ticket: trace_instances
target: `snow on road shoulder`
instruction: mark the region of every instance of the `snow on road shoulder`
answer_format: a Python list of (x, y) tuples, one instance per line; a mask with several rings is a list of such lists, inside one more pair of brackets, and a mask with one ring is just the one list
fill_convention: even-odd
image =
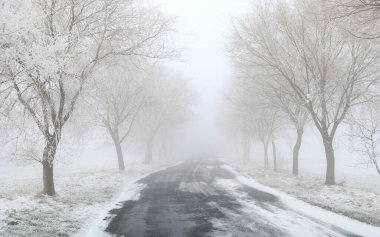
[[(89, 228), (89, 219), (93, 220), (101, 213), (111, 200), (118, 201), (112, 197), (129, 198), (128, 194), (133, 194), (138, 187), (133, 185), (125, 186), (128, 184), (147, 175), (172, 166), (172, 164), (164, 163), (159, 163), (148, 166), (137, 163), (135, 164), (129, 163), (125, 172), (120, 173), (116, 169), (87, 171), (83, 170), (62, 172), (58, 172), (56, 176), (56, 183), (57, 195), (53, 197), (42, 196), (36, 195), (41, 188), (41, 178), (37, 175), (25, 177), (5, 177), (0, 180), (0, 236), (5, 237), (23, 237), (36, 236), (41, 237), (62, 236), (72, 236), (80, 230), (81, 230), (84, 224)], [(124, 194), (119, 193), (122, 189)]]
[(112, 210), (121, 208), (123, 202), (133, 200), (139, 200), (141, 191), (147, 186), (144, 184), (136, 183), (140, 180), (156, 172), (176, 166), (184, 161), (181, 161), (171, 165), (161, 165), (140, 176), (135, 178), (124, 185), (124, 189), (117, 195), (106, 205), (101, 209), (99, 209), (97, 215), (82, 225), (82, 227), (73, 237), (102, 237), (113, 236), (106, 233), (105, 230), (110, 222), (114, 216), (108, 212)]
[(126, 187), (117, 198), (113, 200), (102, 210), (100, 210), (101, 214), (90, 220), (88, 223), (84, 224), (80, 231), (74, 236), (79, 237), (101, 237), (112, 236), (105, 233), (104, 229), (105, 230), (113, 216), (113, 215), (109, 214), (110, 210), (116, 209), (121, 207), (123, 201), (134, 200), (138, 200), (140, 196), (140, 192), (144, 189), (145, 185), (136, 183), (137, 179), (125, 185)]
[(293, 210), (304, 215), (317, 220), (324, 223), (350, 232), (361, 236), (374, 237), (380, 237), (380, 228), (348, 218), (348, 217), (337, 214), (309, 204), (288, 195), (282, 192), (269, 187), (263, 185), (259, 183), (253, 178), (243, 176), (230, 166), (224, 165), (221, 167), (236, 175), (236, 180), (242, 184), (259, 190), (273, 195), (279, 198), (284, 205)]
[[(348, 217), (371, 225), (380, 227), (380, 186), (373, 185), (371, 179), (367, 184), (360, 181), (355, 182), (351, 179), (339, 179), (338, 185), (328, 186), (324, 185), (324, 177), (311, 174), (294, 176), (288, 171), (281, 170), (276, 172), (271, 170), (267, 170), (253, 166), (246, 166), (234, 165), (233, 167), (239, 172), (249, 177), (254, 177), (259, 183), (281, 191), (307, 203)], [(353, 174), (353, 176), (358, 176), (358, 174)]]

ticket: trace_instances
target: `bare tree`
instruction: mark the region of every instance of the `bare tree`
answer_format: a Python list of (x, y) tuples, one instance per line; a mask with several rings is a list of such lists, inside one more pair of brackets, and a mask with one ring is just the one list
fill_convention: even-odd
[(329, 4), (332, 13), (332, 17), (338, 19), (342, 19), (342, 26), (346, 29), (353, 35), (356, 37), (368, 39), (376, 39), (380, 38), (380, 2), (377, 0), (334, 0), (326, 2)]
[(356, 152), (358, 151), (367, 158), (368, 164), (373, 165), (380, 176), (380, 166), (379, 162), (380, 156), (380, 126), (379, 107), (378, 103), (370, 103), (366, 104), (353, 114), (349, 121), (351, 129), (351, 135), (355, 142), (355, 144), (360, 144), (359, 146), (355, 145), (352, 146)]
[(235, 72), (235, 76), (225, 95), (225, 100), (221, 117), (223, 118), (222, 125), (225, 130), (229, 135), (231, 137), (235, 137), (238, 142), (242, 146), (243, 152), (242, 160), (243, 164), (249, 163), (251, 150), (252, 142), (257, 134), (255, 129), (256, 127), (254, 123), (254, 114), (253, 110), (255, 102), (254, 97), (250, 95), (250, 86), (243, 83), (244, 79)]
[(243, 164), (247, 164), (250, 162), (251, 152), (251, 148), (254, 138), (254, 132), (252, 128), (252, 121), (250, 121), (250, 116), (247, 114), (238, 113), (237, 110), (239, 105), (231, 103), (231, 99), (228, 98), (226, 101), (224, 106), (227, 107), (227, 110), (223, 112), (222, 116), (223, 120), (221, 125), (230, 138), (234, 138), (236, 142), (235, 147), (236, 152), (238, 152), (240, 145), (242, 148), (242, 160), (241, 160)]
[(187, 121), (191, 118), (191, 106), (195, 100), (195, 94), (191, 87), (187, 78), (180, 74), (169, 70), (164, 67), (159, 66), (151, 72), (149, 86), (146, 92), (150, 102), (149, 105), (144, 107), (138, 117), (140, 126), (139, 133), (143, 134), (143, 138), (145, 145), (145, 164), (150, 164), (153, 160), (153, 151), (155, 140), (167, 134), (171, 129), (175, 129)]
[(293, 149), (293, 158), (292, 173), (297, 176), (299, 172), (299, 154), (302, 142), (302, 139), (305, 125), (309, 118), (309, 111), (304, 107), (304, 102), (295, 95), (291, 87), (284, 81), (264, 72), (260, 72), (257, 74), (250, 68), (239, 67), (240, 73), (247, 74), (243, 83), (245, 87), (251, 88), (250, 96), (255, 96), (260, 98), (262, 104), (268, 107), (272, 107), (278, 111), (283, 123), (286, 122), (284, 118), (289, 121), (296, 131), (296, 140)]
[(278, 116), (278, 112), (272, 108), (268, 107), (259, 107), (256, 111), (253, 121), (255, 125), (255, 131), (260, 141), (262, 142), (264, 150), (264, 166), (267, 170), (269, 167), (269, 158), (268, 149), (271, 141), (273, 141), (272, 146), (273, 144), (273, 149), (274, 169), (276, 169), (276, 152), (274, 142), (274, 137), (275, 133), (278, 128), (279, 124)]
[(124, 171), (125, 167), (122, 146), (131, 132), (133, 126), (139, 113), (150, 101), (144, 90), (146, 81), (144, 79), (145, 72), (135, 68), (127, 68), (129, 66), (114, 62), (112, 65), (105, 65), (96, 70), (94, 80), (89, 87), (85, 97), (86, 102), (85, 105), (87, 107), (90, 118), (90, 122), (96, 126), (103, 127), (111, 137), (114, 144), (117, 155), (118, 165), (119, 171)]
[(281, 3), (257, 8), (255, 15), (250, 15), (246, 18), (236, 22), (233, 29), (234, 34), (232, 42), (235, 50), (231, 52), (237, 64), (247, 67), (253, 67), (260, 71), (264, 71), (270, 80), (274, 78), (285, 82), (292, 92), (309, 112), (314, 124), (320, 133), (324, 144), (327, 164), (325, 184), (330, 185), (335, 183), (335, 160), (333, 142), (339, 126), (343, 121), (351, 107), (364, 101), (370, 97), (373, 86), (377, 82), (376, 71), (373, 66), (377, 63), (378, 58), (375, 47), (368, 42), (353, 38), (343, 32), (336, 26), (335, 22), (328, 17), (324, 1), (306, 1), (297, 1), (295, 9), (290, 7), (285, 3)]
[(235, 67), (235, 76), (227, 95), (228, 108), (230, 111), (226, 115), (230, 117), (228, 120), (232, 129), (236, 130), (242, 139), (243, 151), (243, 162), (247, 161), (249, 156), (252, 138), (256, 138), (263, 144), (264, 156), (264, 167), (269, 169), (269, 155), (268, 151), (270, 143), (274, 140), (275, 133), (280, 126), (280, 112), (277, 108), (267, 101), (267, 97), (263, 92), (263, 88), (258, 86), (256, 78), (252, 78), (248, 73), (240, 68)]
[(284, 114), (287, 119), (291, 122), (296, 131), (296, 141), (293, 147), (292, 172), (294, 176), (299, 174), (299, 154), (302, 142), (303, 132), (304, 134), (304, 128), (309, 118), (309, 111), (305, 107), (303, 103), (294, 93), (292, 89), (286, 84), (281, 80), (275, 79), (273, 80), (263, 80), (265, 84), (258, 88), (262, 91), (261, 96), (267, 99), (266, 100), (268, 104), (276, 108)]
[[(304, 106), (302, 102), (293, 92), (292, 88), (282, 81), (275, 78), (269, 79), (265, 79), (272, 76), (261, 72), (257, 73), (250, 67), (246, 67), (239, 65), (234, 65), (235, 73), (234, 81), (236, 82), (235, 87), (238, 86), (243, 88), (234, 96), (242, 98), (243, 93), (248, 97), (252, 97), (251, 100), (260, 100), (262, 105), (267, 107), (271, 107), (279, 111), (280, 118), (285, 117), (289, 120), (296, 130), (297, 138), (293, 150), (293, 174), (298, 176), (298, 166), (299, 154), (305, 125), (309, 117), (309, 112)], [(247, 124), (243, 124), (242, 127), (242, 132), (247, 134), (249, 130)], [(242, 143), (246, 145), (246, 139), (250, 139), (246, 134)], [(238, 101), (235, 100), (235, 106), (241, 106)], [(251, 106), (259, 102), (252, 102)], [(249, 146), (245, 146), (244, 150), (250, 147)], [(235, 121), (239, 120), (235, 115)], [(227, 48), (228, 51), (234, 48)], [(251, 123), (253, 122), (248, 120), (247, 123)], [(281, 122), (286, 122), (283, 118)], [(243, 116), (244, 121), (244, 114), (239, 116)]]
[(59, 143), (60, 143), (64, 126), (73, 114), (79, 97), (85, 84), (91, 76), (93, 71), (97, 65), (115, 56), (128, 56), (135, 55), (153, 58), (168, 58), (177, 56), (177, 51), (173, 50), (174, 20), (163, 15), (155, 8), (138, 5), (138, 1), (100, 0), (73, 0), (7, 1), (3, 0), (0, 4), (4, 13), (1, 18), (0, 49), (1, 72), (2, 76), (1, 91), (11, 92), (9, 99), (15, 98), (26, 111), (26, 119), (31, 119), (44, 138), (45, 143), (42, 157), (37, 159), (43, 166), (43, 193), (50, 195), (55, 195), (53, 172), (53, 165)]

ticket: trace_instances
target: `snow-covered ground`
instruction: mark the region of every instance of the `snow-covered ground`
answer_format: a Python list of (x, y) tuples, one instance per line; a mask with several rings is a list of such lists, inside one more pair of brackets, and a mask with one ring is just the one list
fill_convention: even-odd
[(118, 208), (122, 206), (123, 202), (131, 200), (138, 200), (140, 196), (140, 190), (144, 189), (144, 185), (136, 183), (137, 179), (131, 180), (126, 184), (125, 184), (123, 189), (118, 196), (109, 201), (107, 205), (103, 207), (103, 209), (98, 211), (101, 213), (97, 213), (94, 217), (85, 222), (81, 228), (74, 236), (77, 237), (102, 237), (111, 236), (104, 231), (107, 227), (109, 223), (113, 216), (113, 214), (110, 214), (109, 211)]
[(349, 217), (364, 222), (374, 225), (380, 226), (380, 190), (377, 186), (365, 185), (362, 181), (344, 183), (334, 186), (324, 186), (323, 176), (309, 175), (302, 175), (295, 177), (288, 172), (274, 172), (270, 170), (266, 170), (256, 167), (252, 164), (247, 166), (235, 165), (236, 168), (247, 175), (252, 175), (259, 183), (282, 191), (292, 196), (311, 204)]
[(37, 195), (42, 189), (42, 167), (38, 164), (28, 164), (5, 161), (0, 161), (0, 236), (9, 237), (37, 236), (41, 237), (62, 236), (71, 236), (78, 232), (82, 226), (99, 214), (115, 197), (119, 196), (126, 184), (167, 166), (166, 162), (157, 162), (148, 166), (142, 165), (141, 158), (131, 154), (126, 154), (126, 172), (118, 173), (116, 159), (113, 153), (112, 147), (101, 147), (61, 161), (56, 166), (55, 180), (57, 196), (51, 198)]
[[(324, 236), (331, 231), (331, 236), (341, 236), (333, 230), (343, 230), (359, 236), (378, 237), (380, 233), (380, 227), (376, 227), (362, 222), (357, 221), (342, 215), (319, 208), (297, 199), (285, 193), (261, 184), (250, 176), (244, 175), (229, 166), (225, 165), (223, 167), (227, 171), (236, 174), (236, 180), (229, 180), (219, 179), (218, 185), (225, 188), (230, 193), (235, 196), (238, 201), (244, 204), (245, 217), (250, 218), (250, 213), (254, 213), (255, 217), (261, 220), (269, 221), (272, 225), (280, 227), (288, 232), (293, 236)], [(280, 208), (272, 209), (266, 209), (269, 207), (261, 207), (255, 203), (247, 200), (246, 197), (242, 196), (238, 188), (241, 184), (264, 192), (273, 195), (279, 199), (283, 205), (290, 210), (294, 211), (294, 215), (289, 215), (289, 211), (285, 211)], [(309, 221), (305, 220), (302, 216), (310, 218), (316, 222), (321, 224), (321, 226), (312, 225)], [(250, 228), (252, 222), (244, 224), (244, 228)], [(242, 225), (243, 220), (238, 217), (239, 224)], [(224, 223), (214, 223), (222, 227)], [(307, 228), (296, 228), (301, 225)], [(330, 228), (325, 228), (322, 226), (330, 226)], [(223, 236), (229, 236), (224, 233)]]

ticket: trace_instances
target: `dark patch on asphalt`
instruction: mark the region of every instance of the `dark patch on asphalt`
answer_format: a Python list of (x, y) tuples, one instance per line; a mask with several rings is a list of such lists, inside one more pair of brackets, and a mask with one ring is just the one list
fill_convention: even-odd
[(182, 165), (170, 168), (153, 174), (140, 180), (139, 183), (146, 184), (146, 188), (141, 191), (140, 199), (135, 201), (127, 201), (123, 203), (121, 208), (113, 210), (110, 213), (115, 215), (106, 230), (109, 233), (119, 236), (171, 236), (175, 237), (188, 236), (194, 237), (201, 236), (205, 236), (209, 233), (214, 230), (211, 220), (215, 218), (220, 219), (226, 218), (222, 212), (211, 203), (216, 203), (221, 207), (236, 210), (241, 207), (236, 201), (224, 193), (218, 192), (214, 195), (206, 195), (202, 193), (190, 192), (182, 191), (179, 189), (181, 182), (190, 183), (196, 181), (211, 182), (215, 177), (223, 175), (224, 179), (232, 175), (221, 173), (214, 161), (211, 168), (198, 167), (200, 162), (187, 162)]
[[(145, 188), (141, 191), (139, 200), (132, 200), (121, 203), (122, 207), (109, 212), (114, 216), (106, 229), (108, 233), (118, 236), (135, 237), (193, 237), (210, 236), (218, 232), (217, 236), (224, 236), (226, 229), (217, 229), (211, 222), (217, 220), (225, 223), (229, 233), (234, 233), (234, 236), (248, 237), (257, 236), (263, 237), (288, 236), (284, 231), (264, 218), (258, 213), (247, 213), (233, 195), (226, 190), (218, 188), (214, 186), (216, 179), (235, 179), (236, 175), (220, 166), (224, 164), (215, 160), (203, 160), (201, 161), (189, 161), (182, 164), (150, 175), (140, 180), (139, 183), (145, 184)], [(248, 200), (252, 200), (257, 205), (271, 211), (273, 207), (283, 208), (281, 203), (276, 196), (242, 184), (237, 191), (245, 193)], [(183, 182), (187, 188), (180, 187)], [(243, 215), (248, 215), (246, 219)]]

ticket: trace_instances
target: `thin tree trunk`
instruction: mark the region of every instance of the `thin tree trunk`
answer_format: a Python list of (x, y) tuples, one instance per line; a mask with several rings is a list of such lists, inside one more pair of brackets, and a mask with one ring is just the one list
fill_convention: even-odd
[(154, 139), (152, 138), (148, 141), (147, 148), (145, 155), (145, 159), (144, 163), (146, 164), (150, 164), (152, 162), (153, 158), (153, 141)]
[(325, 151), (327, 166), (326, 171), (326, 175), (325, 184), (328, 185), (335, 185), (335, 158), (333, 146), (333, 138), (323, 137), (323, 140)]
[[(372, 145), (372, 151), (370, 156), (370, 160), (373, 164), (375, 167), (378, 174), (380, 175), (380, 169), (379, 165), (377, 161), (377, 156), (374, 145)], [(373, 142), (372, 144), (374, 144)]]
[(293, 153), (293, 167), (292, 171), (293, 175), (298, 176), (299, 172), (299, 153), (302, 141), (303, 131), (303, 129), (297, 129), (297, 140), (295, 146), (294, 144)]
[(53, 161), (56, 153), (57, 145), (54, 143), (48, 143), (44, 148), (42, 164), (43, 166), (43, 194), (49, 195), (50, 196), (54, 196), (56, 193), (54, 183)]
[(277, 163), (276, 145), (274, 141), (272, 141), (273, 155), (273, 165), (274, 171), (277, 171), (278, 170)]
[(250, 157), (250, 144), (249, 139), (244, 139), (243, 146), (244, 151), (243, 158), (243, 164), (245, 164), (249, 163)]
[(268, 169), (269, 167), (268, 150), (268, 142), (263, 142), (264, 148), (264, 165), (265, 169)]
[(373, 160), (373, 162), (378, 173), (379, 175), (380, 173), (380, 168), (376, 159), (375, 157)]

